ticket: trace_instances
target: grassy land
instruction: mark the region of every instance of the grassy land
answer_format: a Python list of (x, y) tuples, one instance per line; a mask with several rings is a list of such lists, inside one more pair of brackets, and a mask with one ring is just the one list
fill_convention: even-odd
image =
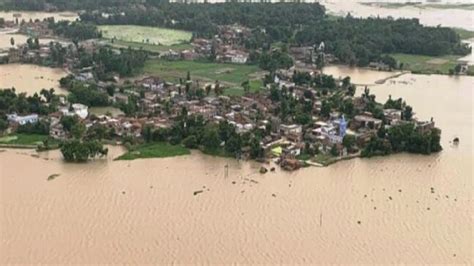
[(415, 73), (430, 74), (449, 74), (449, 70), (454, 68), (458, 63), (457, 60), (461, 57), (452, 55), (437, 57), (425, 56), (421, 55), (401, 54), (390, 54), (400, 63), (404, 63), (404, 70), (409, 70)]
[(335, 158), (330, 155), (326, 154), (318, 154), (311, 160), (322, 165), (326, 166), (334, 162), (335, 160)]
[(47, 135), (31, 134), (13, 134), (15, 135), (11, 135), (5, 136), (0, 138), (0, 144), (13, 145), (35, 145), (40, 144), (45, 140), (49, 138), (49, 136)]
[(186, 78), (187, 71), (189, 70), (193, 79), (199, 79), (203, 81), (213, 82), (217, 80), (228, 84), (229, 85), (239, 86), (244, 81), (250, 78), (250, 75), (260, 70), (257, 66), (247, 65), (212, 63), (192, 61), (167, 61), (165, 60), (158, 59), (149, 61), (145, 64), (144, 73), (149, 74), (156, 75), (166, 80), (177, 81), (181, 78)]
[(116, 158), (116, 160), (130, 160), (152, 158), (158, 158), (171, 157), (185, 155), (190, 154), (190, 151), (182, 146), (178, 145), (172, 145), (168, 143), (163, 143), (159, 143), (145, 144), (139, 146)]
[(129, 42), (117, 40), (113, 41), (113, 42), (109, 40), (109, 44), (114, 47), (121, 48), (126, 48), (130, 47), (133, 49), (142, 49), (149, 52), (156, 53), (162, 53), (171, 50), (179, 52), (187, 49), (191, 49), (192, 45), (188, 43), (175, 44), (171, 45), (156, 45), (143, 43)]
[[(230, 87), (232, 88), (228, 88), (224, 91), (224, 95), (229, 96), (244, 96), (245, 94), (245, 92), (243, 88), (241, 87)], [(250, 88), (249, 92), (252, 93), (256, 93), (263, 89), (263, 81), (261, 80), (250, 80)]]
[(465, 29), (457, 28), (453, 28), (454, 31), (459, 34), (459, 35), (462, 40), (466, 40), (469, 39), (474, 38), (474, 31), (470, 31)]
[(180, 44), (185, 42), (189, 42), (192, 36), (192, 32), (155, 27), (151, 27), (128, 25), (102, 25), (104, 26), (99, 26), (99, 30), (101, 30), (104, 38), (109, 39), (115, 39), (126, 42), (139, 43), (144, 43), (152, 45), (164, 45), (166, 46)]

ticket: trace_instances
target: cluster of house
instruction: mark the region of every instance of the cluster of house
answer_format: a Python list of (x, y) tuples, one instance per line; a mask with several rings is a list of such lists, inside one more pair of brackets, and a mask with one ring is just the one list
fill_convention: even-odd
[[(76, 47), (69, 41), (55, 39), (53, 30), (49, 28), (48, 18), (44, 20), (36, 20), (27, 22), (23, 20), (19, 25), (16, 21), (6, 20), (5, 27), (12, 30), (15, 30), (19, 33), (30, 37), (33, 45), (29, 45), (26, 43), (20, 43), (16, 41), (14, 37), (12, 37), (13, 41), (11, 47), (5, 48), (0, 48), (0, 62), (5, 63), (20, 63), (46, 64), (51, 55), (51, 49), (50, 42), (59, 43), (63, 48), (67, 48), (67, 54), (64, 59), (65, 63), (64, 67), (71, 67), (75, 59), (70, 55), (74, 53)], [(33, 43), (36, 38), (40, 39), (38, 45)]]
[(248, 63), (249, 53), (245, 48), (244, 45), (245, 40), (251, 36), (251, 29), (237, 25), (227, 25), (225, 26), (219, 26), (218, 34), (211, 39), (195, 38), (192, 42), (192, 49), (188, 49), (184, 50), (179, 53), (171, 50), (167, 53), (163, 54), (163, 56), (169, 59), (175, 59), (194, 60), (200, 58), (205, 58), (214, 57), (217, 62), (241, 64)]
[[(128, 135), (140, 138), (144, 125), (150, 125), (156, 128), (170, 128), (185, 107), (189, 114), (199, 115), (209, 122), (214, 123), (225, 121), (235, 126), (237, 133), (244, 134), (258, 128), (267, 133), (261, 141), (261, 146), (267, 155), (276, 157), (283, 162), (289, 168), (297, 168), (295, 158), (302, 153), (305, 148), (319, 149), (320, 153), (327, 153), (335, 147), (340, 155), (344, 155), (348, 152), (342, 145), (345, 135), (353, 135), (359, 147), (364, 147), (382, 126), (389, 127), (406, 123), (402, 118), (402, 111), (394, 109), (384, 109), (385, 123), (380, 119), (374, 117), (372, 113), (364, 111), (369, 100), (363, 97), (346, 96), (344, 100), (351, 99), (358, 114), (348, 119), (339, 111), (332, 111), (327, 119), (321, 115), (323, 97), (330, 96), (315, 97), (313, 103), (312, 122), (305, 126), (295, 123), (283, 123), (279, 117), (272, 115), (279, 104), (272, 101), (267, 93), (252, 94), (241, 97), (213, 96), (213, 94), (206, 97), (189, 99), (185, 96), (183, 85), (168, 83), (158, 77), (147, 77), (143, 79), (135, 81), (135, 87), (140, 87), (145, 93), (139, 94), (134, 90), (115, 93), (110, 100), (116, 102), (128, 102), (130, 94), (135, 94), (139, 99), (137, 106), (141, 115), (134, 117), (103, 115), (89, 115), (88, 107), (81, 104), (69, 104), (63, 98), (58, 112), (49, 115), (51, 137), (60, 139), (68, 137), (60, 122), (61, 117), (74, 115), (80, 117), (88, 127), (98, 124), (111, 129), (118, 137)], [(8, 119), (12, 124), (23, 125), (29, 123), (36, 123), (41, 119), (35, 114), (24, 116), (9, 114)], [(433, 121), (415, 121), (416, 129), (421, 133), (427, 132), (436, 126)], [(312, 89), (307, 87), (292, 85), (293, 96), (298, 99), (304, 98), (304, 92)], [(288, 81), (281, 80), (277, 81), (282, 82), (288, 86)]]

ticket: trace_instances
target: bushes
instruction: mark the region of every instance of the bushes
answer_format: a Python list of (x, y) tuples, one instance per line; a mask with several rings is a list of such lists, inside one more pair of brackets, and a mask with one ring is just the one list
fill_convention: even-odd
[(19, 126), (17, 129), (17, 133), (36, 134), (45, 135), (49, 135), (49, 131), (50, 125), (48, 122), (44, 121), (40, 121), (38, 122), (33, 124), (29, 123), (24, 125)]
[(61, 152), (66, 162), (85, 162), (89, 160), (98, 156), (102, 157), (108, 154), (108, 149), (103, 147), (103, 145), (98, 141), (82, 141), (74, 139), (76, 140), (65, 141), (61, 146)]
[(440, 144), (441, 136), (441, 131), (436, 128), (431, 129), (430, 131), (423, 134), (415, 130), (414, 124), (408, 122), (408, 124), (391, 127), (388, 131), (385, 138), (373, 137), (363, 150), (361, 155), (364, 157), (369, 157), (379, 155), (387, 155), (396, 152), (406, 152), (418, 154), (429, 154), (443, 150)]

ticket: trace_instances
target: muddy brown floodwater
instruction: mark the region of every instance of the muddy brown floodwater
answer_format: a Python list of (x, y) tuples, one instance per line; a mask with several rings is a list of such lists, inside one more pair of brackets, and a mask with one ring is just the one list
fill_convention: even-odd
[[(394, 97), (402, 97), (414, 107), (418, 117), (429, 119), (432, 115), (443, 132), (443, 151), (437, 155), (425, 156), (401, 154), (383, 158), (357, 159), (341, 162), (326, 168), (307, 168), (291, 173), (280, 171), (263, 175), (258, 174), (259, 164), (212, 157), (196, 153), (183, 157), (129, 161), (112, 161), (123, 150), (113, 146), (109, 158), (86, 164), (67, 164), (62, 162), (59, 152), (41, 153), (39, 159), (30, 155), (36, 152), (21, 150), (7, 150), (0, 153), (0, 264), (24, 264), (35, 263), (56, 264), (75, 263), (79, 264), (116, 263), (149, 264), (168, 263), (302, 263), (413, 263), (472, 264), (472, 178), (473, 78), (461, 77), (405, 75), (385, 84), (370, 87), (380, 101), (390, 94)], [(449, 142), (456, 136), (461, 139), (458, 147)], [(54, 180), (46, 181), (51, 174), (60, 174)], [(224, 171), (227, 164), (229, 169), (227, 178)]]
[(40, 92), (43, 88), (47, 89), (54, 88), (57, 94), (67, 94), (66, 90), (60, 88), (59, 79), (66, 76), (68, 74), (63, 69), (57, 68), (52, 68), (28, 64), (8, 64), (4, 65), (0, 65), (0, 88), (8, 88), (15, 87), (17, 92), (25, 92), (30, 95), (36, 92)]

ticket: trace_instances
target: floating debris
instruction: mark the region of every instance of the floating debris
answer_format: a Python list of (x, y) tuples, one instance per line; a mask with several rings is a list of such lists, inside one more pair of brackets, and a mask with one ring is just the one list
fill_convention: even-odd
[(276, 194), (272, 194), (272, 197), (276, 197)]
[(403, 191), (400, 189), (397, 191), (401, 193)]
[(250, 182), (253, 183), (258, 184), (259, 182), (255, 180), (251, 179)]
[(453, 143), (455, 144), (459, 144), (459, 140), (460, 141), (458, 137), (456, 137), (453, 139)]
[(60, 174), (54, 174), (50, 175), (47, 179), (47, 181), (50, 181), (55, 179), (55, 178), (60, 176)]
[(360, 225), (361, 223), (360, 219), (359, 221), (356, 222)]
[(41, 157), (39, 155), (35, 154), (31, 154), (31, 157), (37, 158)]
[(378, 209), (376, 208), (378, 207), (374, 207), (374, 210)]
[(264, 174), (268, 172), (268, 169), (262, 166), (262, 168), (261, 166), (259, 172), (262, 174)]
[(232, 181), (232, 184), (236, 184), (236, 181)]
[(205, 192), (202, 190), (197, 190), (199, 191), (194, 191), (193, 194), (195, 196), (199, 194)]
[(430, 207), (428, 207), (427, 209), (429, 212), (430, 208)]
[(392, 197), (391, 196), (387, 197), (390, 199), (388, 200), (392, 200)]
[(364, 198), (367, 198), (367, 195), (365, 193)]
[(122, 194), (126, 194), (126, 192), (124, 191), (122, 191)]
[(275, 170), (275, 167), (273, 167), (269, 170), (272, 172), (276, 171)]
[(150, 186), (150, 189), (153, 189), (153, 186)]

